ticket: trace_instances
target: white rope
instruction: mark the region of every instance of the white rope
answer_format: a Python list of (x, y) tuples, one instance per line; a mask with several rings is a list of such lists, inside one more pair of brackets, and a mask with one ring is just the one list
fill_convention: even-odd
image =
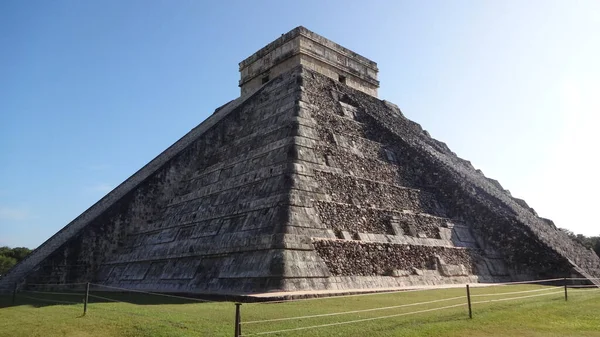
[(600, 280), (600, 278), (567, 278), (567, 280)]
[(415, 314), (435, 311), (458, 307), (467, 305), (465, 303), (460, 304), (442, 307), (411, 312), (384, 316), (362, 319), (340, 322), (318, 325), (288, 329), (247, 334), (240, 335), (242, 336), (250, 336), (265, 335), (285, 332), (311, 329), (325, 327), (336, 326), (355, 323), (397, 317)]
[(52, 284), (33, 284), (27, 283), (24, 285), (29, 286), (54, 286), (54, 287), (59, 286), (63, 286), (80, 285), (85, 285), (88, 283), (70, 283)]
[(483, 294), (472, 294), (471, 297), (480, 297), (499, 296), (515, 294), (528, 293), (545, 291), (556, 290), (556, 288), (545, 288), (543, 289), (539, 289), (522, 291), (508, 292), (501, 293)]
[(549, 282), (555, 281), (564, 280), (564, 278), (556, 278), (552, 279), (537, 280), (527, 281), (506, 282), (502, 283), (493, 283), (485, 284), (487, 283), (474, 284), (470, 285), (474, 288), (479, 287), (502, 286), (512, 285), (525, 284), (531, 284)]
[(600, 288), (600, 285), (569, 285), (568, 287), (569, 289), (574, 288)]
[[(253, 304), (271, 304), (315, 300), (319, 300), (354, 297), (370, 296), (399, 293), (419, 292), (422, 291), (438, 290), (459, 289), (460, 287), (453, 286), (451, 287), (441, 287), (410, 289), (412, 288), (401, 289), (389, 291), (375, 292), (359, 294), (345, 295), (336, 296), (336, 295), (321, 297), (316, 297), (295, 299), (271, 301), (252, 303)], [(500, 283), (491, 283), (469, 284), (473, 288), (497, 286), (520, 284), (527, 284), (548, 282), (560, 280), (564, 280), (564, 278), (553, 278), (555, 279), (550, 279), (527, 281), (510, 282)]]
[(600, 287), (596, 288), (592, 288), (594, 289), (587, 288), (583, 288), (573, 289), (569, 290), (569, 294), (573, 292), (577, 292), (580, 293), (585, 292), (589, 292), (600, 291)]
[[(110, 309), (103, 306), (98, 306), (103, 310), (126, 313), (132, 315), (136, 315), (146, 317), (151, 317), (156, 318), (156, 313), (151, 311), (155, 309), (151, 309), (150, 311), (142, 310), (142, 312), (136, 312), (126, 311), (115, 309)], [(138, 304), (114, 299), (101, 296), (97, 295), (89, 294), (89, 298), (90, 297), (101, 299), (115, 303), (121, 303), (133, 305), (137, 308), (143, 308), (143, 305)], [(198, 317), (192, 317), (187, 315), (181, 316), (186, 313), (178, 312), (177, 316), (181, 317), (185, 317), (187, 320), (196, 321)], [(171, 311), (167, 310), (156, 309), (157, 311), (171, 315), (175, 314)], [(172, 321), (166, 320), (162, 320), (158, 320), (164, 322), (172, 323)], [(93, 302), (93, 304), (100, 304), (100, 302)], [(90, 301), (88, 304), (92, 304)], [(93, 307), (96, 308), (96, 306)]]
[(112, 302), (125, 303), (130, 303), (128, 302), (124, 302), (122, 301), (109, 298), (96, 295), (90, 294), (89, 293), (89, 297), (97, 298), (110, 301)]
[(270, 301), (251, 303), (248, 304), (273, 304), (291, 302), (295, 302), (315, 300), (330, 300), (334, 299), (355, 297), (370, 296), (382, 295), (387, 294), (404, 293), (408, 293), (426, 291), (434, 290), (453, 289), (461, 289), (458, 287), (441, 287), (439, 288), (433, 288), (411, 289), (402, 289), (390, 291), (376, 292), (364, 293), (360, 294), (344, 295), (338, 295), (340, 296), (334, 294), (330, 296), (304, 298), (284, 300)]
[[(154, 317), (156, 316), (147, 315), (142, 313), (138, 313), (134, 312), (108, 308), (104, 306), (94, 306), (94, 310), (98, 309), (108, 311), (121, 313), (119, 314), (125, 314), (138, 316), (147, 317)], [(93, 303), (96, 304), (98, 303)]]
[(42, 294), (61, 295), (74, 295), (81, 296), (85, 294), (81, 293), (72, 293), (54, 292), (37, 291), (27, 290), (23, 290), (19, 292), (23, 292), (34, 293)]
[(460, 299), (465, 299), (465, 296), (456, 297), (436, 300), (425, 302), (414, 303), (394, 306), (376, 308), (360, 310), (349, 311), (332, 313), (311, 315), (304, 316), (290, 317), (285, 318), (271, 319), (255, 321), (241, 322), (241, 324), (251, 324), (269, 322), (284, 321), (289, 320), (313, 318), (350, 314), (368, 312), (400, 308), (428, 304), (437, 303), (446, 301), (450, 301)]
[(43, 299), (39, 298), (21, 295), (18, 296), (20, 297), (35, 300), (45, 302), (63, 304), (81, 304), (81, 302), (64, 301), (54, 300)]
[(512, 300), (528, 298), (552, 295), (565, 293), (562, 290), (561, 291), (553, 292), (554, 293), (541, 294), (525, 296), (508, 298), (502, 299), (498, 299), (483, 301), (472, 302), (472, 304), (479, 304), (495, 302), (507, 301)]
[(192, 301), (203, 302), (211, 302), (213, 301), (194, 298), (180, 296), (155, 293), (138, 290), (109, 286), (98, 284), (90, 284), (99, 287), (113, 289), (122, 290), (128, 292), (133, 292), (147, 294), (159, 296), (175, 298), (180, 299), (184, 299)]

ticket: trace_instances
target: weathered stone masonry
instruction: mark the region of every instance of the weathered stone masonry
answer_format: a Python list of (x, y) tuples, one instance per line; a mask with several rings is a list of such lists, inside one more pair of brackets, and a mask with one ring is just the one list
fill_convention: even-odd
[(455, 249), (444, 247), (409, 245), (397, 245), (386, 243), (366, 243), (354, 241), (316, 241), (315, 246), (320, 255), (324, 256), (328, 267), (333, 275), (356, 276), (392, 275), (396, 271), (400, 270), (412, 273), (414, 269), (433, 269), (436, 262), (435, 256), (440, 257), (445, 263), (453, 265), (465, 265), (469, 274), (476, 274), (475, 265), (472, 255), (477, 254), (476, 250), (472, 252), (465, 249)]
[(405, 118), (394, 104), (377, 99), (377, 64), (301, 27), (291, 31), (240, 64), (242, 96), (220, 108), (208, 119), (42, 245), (0, 281), (0, 289), (10, 289), (13, 284), (91, 282), (134, 289), (175, 292), (233, 294), (278, 291), (368, 289), (429, 284), (502, 281), (571, 276), (600, 276), (600, 260), (594, 253), (574, 244), (548, 220), (539, 218), (523, 200), (513, 198), (497, 181), (489, 179), (450, 151), (446, 145), (431, 138), (419, 125)]
[[(218, 291), (229, 283), (242, 284), (245, 277), (253, 277), (252, 284), (268, 284), (273, 276), (279, 277), (273, 262), (279, 254), (274, 234), (282, 232), (281, 225), (285, 220), (286, 187), (290, 180), (287, 162), (293, 147), (294, 123), (294, 104), (297, 89), (294, 77), (274, 82), (228, 116), (156, 173), (155, 178), (148, 180), (128, 198), (124, 198), (113, 207), (120, 207), (118, 213), (94, 220), (82, 233), (55, 252), (40, 267), (40, 272), (30, 275), (30, 282), (72, 282), (93, 279), (106, 284), (151, 289), (159, 288), (177, 291)], [(117, 239), (118, 245), (108, 250), (104, 249), (106, 240)], [(211, 275), (224, 279), (218, 284), (205, 284)], [(81, 265), (90, 266), (90, 273), (72, 272)], [(81, 247), (99, 253), (94, 260)], [(235, 285), (245, 291), (253, 291), (252, 286), (242, 285)], [(226, 265), (236, 265), (227, 271)]]
[[(467, 223), (477, 237), (477, 241), (493, 255), (498, 254), (512, 267), (512, 277), (542, 277), (546, 275), (567, 275), (573, 268), (560, 252), (579, 248), (563, 237), (559, 239), (562, 234), (532, 213), (530, 208), (524, 208), (505, 191), (454, 155), (444, 144), (431, 139), (419, 126), (405, 119), (396, 109), (385, 103), (365, 95), (357, 94), (334, 82), (323, 79), (307, 82), (308, 101), (321, 129), (322, 141), (329, 143), (321, 148), (331, 149), (324, 156), (324, 163), (344, 161), (344, 165), (333, 165), (348, 170), (341, 173), (369, 179), (359, 193), (367, 192), (375, 198), (382, 190), (390, 191), (387, 184), (394, 183), (432, 193), (451, 222)], [(581, 258), (579, 264), (597, 266), (587, 270), (598, 275), (598, 258), (588, 251), (579, 249), (577, 253), (573, 252), (571, 259)], [(353, 120), (339, 112), (343, 107), (338, 103), (340, 99), (350, 100), (361, 113), (360, 118)], [(355, 151), (366, 146), (360, 144), (378, 144), (381, 150)], [(367, 187), (377, 175), (383, 183), (379, 188)], [(339, 135), (351, 140), (333, 150), (338, 143)], [(395, 175), (389, 175), (391, 163), (401, 167)], [(368, 169), (360, 165), (367, 160), (369, 152), (371, 156)], [(336, 193), (343, 195), (355, 190), (349, 188)], [(326, 114), (322, 111), (332, 111), (337, 113)], [(432, 227), (424, 231), (431, 233)]]

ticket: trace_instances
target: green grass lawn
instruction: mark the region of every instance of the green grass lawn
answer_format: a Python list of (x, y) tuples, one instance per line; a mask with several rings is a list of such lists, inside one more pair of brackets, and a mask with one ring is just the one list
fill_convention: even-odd
[[(544, 289), (540, 286), (521, 285), (472, 288), (474, 319), (468, 319), (465, 288), (434, 290), (337, 298), (332, 298), (268, 304), (255, 303), (242, 305), (242, 334), (247, 335), (264, 332), (359, 320), (354, 323), (263, 335), (268, 336), (448, 336), (600, 336), (600, 290), (570, 290), (567, 303), (559, 287), (546, 290), (514, 294), (505, 293)], [(127, 301), (134, 303), (119, 303), (91, 297), (87, 315), (83, 316), (83, 304), (52, 304), (38, 299), (81, 302), (83, 295), (53, 295), (34, 293), (19, 293), (16, 306), (10, 306), (11, 297), (0, 297), (0, 336), (28, 336), (233, 336), (234, 303), (228, 302), (195, 303), (149, 295), (104, 293), (92, 291), (92, 295)], [(326, 314), (405, 305), (436, 301), (432, 303), (364, 312), (257, 323), (251, 321)], [(480, 303), (476, 302), (521, 296), (536, 296), (517, 300)], [(460, 306), (438, 311), (431, 311), (414, 314), (408, 313), (455, 305)], [(384, 319), (368, 320), (375, 317), (393, 316)], [(24, 296), (39, 298), (35, 300)]]

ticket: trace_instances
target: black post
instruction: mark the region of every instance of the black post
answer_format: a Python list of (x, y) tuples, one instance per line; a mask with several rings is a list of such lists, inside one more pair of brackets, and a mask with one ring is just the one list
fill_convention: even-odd
[(82, 314), (86, 315), (87, 311), (87, 307), (89, 299), (89, 293), (90, 285), (89, 281), (86, 285), (86, 291), (84, 299), (84, 313)]
[(14, 306), (16, 303), (16, 299), (18, 286), (16, 282), (14, 285), (12, 297), (12, 305)]
[(564, 278), (564, 291), (565, 301), (568, 301), (568, 291), (567, 282), (567, 278)]
[(241, 303), (235, 303), (236, 309), (235, 318), (234, 337), (239, 337), (241, 334)]
[(470, 292), (470, 288), (468, 284), (466, 285), (467, 297), (468, 303), (469, 317), (470, 319), (474, 318), (472, 316), (472, 308)]

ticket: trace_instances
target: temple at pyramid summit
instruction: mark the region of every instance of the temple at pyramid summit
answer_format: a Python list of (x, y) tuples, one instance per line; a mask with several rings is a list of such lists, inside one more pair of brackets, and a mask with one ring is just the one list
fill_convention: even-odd
[(451, 151), (444, 143), (434, 139), (416, 123), (406, 119), (396, 104), (378, 99), (378, 64), (300, 26), (274, 40), (239, 64), (241, 96), (216, 109), (213, 114), (70, 223), (0, 279), (0, 289), (7, 290), (16, 285), (90, 282), (129, 289), (161, 292), (236, 295), (268, 293), (326, 291), (359, 291), (431, 285), (517, 281), (567, 277), (600, 278), (600, 258), (592, 251), (574, 243), (549, 220), (539, 217), (532, 208)]

